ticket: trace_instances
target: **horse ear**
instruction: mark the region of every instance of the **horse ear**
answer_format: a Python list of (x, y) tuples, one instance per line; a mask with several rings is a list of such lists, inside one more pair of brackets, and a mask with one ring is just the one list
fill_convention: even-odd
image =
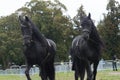
[(29, 21), (29, 17), (27, 16), (25, 16), (25, 20), (28, 21)]
[(23, 22), (23, 20), (22, 16), (19, 16), (19, 21), (22, 22)]
[(91, 14), (89, 12), (88, 17), (90, 20), (91, 18)]

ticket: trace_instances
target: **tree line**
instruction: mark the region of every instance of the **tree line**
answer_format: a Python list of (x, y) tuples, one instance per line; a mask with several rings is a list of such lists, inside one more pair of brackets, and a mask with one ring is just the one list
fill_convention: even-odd
[[(39, 29), (41, 33), (47, 37), (55, 41), (57, 45), (57, 51), (55, 60), (56, 62), (61, 61), (67, 61), (69, 60), (68, 55), (69, 57), (69, 50), (72, 41), (75, 36), (80, 34), (80, 16), (82, 15), (86, 15), (83, 4), (82, 6), (81, 4), (79, 10), (78, 8), (78, 12), (76, 15), (73, 19), (68, 15), (64, 15), (64, 11), (67, 11), (67, 9), (65, 5), (63, 4), (58, 0), (54, 0), (54, 2), (41, 0), (31, 0), (31, 1), (26, 3), (23, 7), (20, 8), (10, 15), (8, 16), (1, 16), (0, 21), (0, 64), (1, 64), (3, 68), (7, 68), (11, 65), (13, 64), (17, 64), (20, 65), (25, 64), (24, 59), (23, 51), (22, 49), (23, 47), (22, 42), (23, 42), (19, 23), (18, 18), (19, 15), (25, 16), (25, 15), (29, 16)], [(113, 0), (109, 0), (109, 1), (106, 8), (107, 12), (104, 16), (103, 20), (100, 20), (100, 21), (97, 26), (99, 33), (105, 44), (105, 48), (103, 52), (103, 58), (106, 59), (111, 59), (111, 57), (113, 54), (117, 54), (118, 57), (120, 57), (120, 35), (118, 35), (119, 31), (119, 29), (118, 25), (120, 22), (120, 5), (117, 1)]]

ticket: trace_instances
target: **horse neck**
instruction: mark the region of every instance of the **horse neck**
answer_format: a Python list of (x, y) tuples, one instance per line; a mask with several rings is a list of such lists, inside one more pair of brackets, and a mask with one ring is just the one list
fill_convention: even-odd
[(47, 46), (47, 42), (46, 38), (42, 35), (36, 26), (33, 28), (33, 40), (38, 41), (43, 45), (41, 46)]
[(90, 39), (95, 43), (100, 44), (102, 44), (102, 42), (99, 35), (95, 26), (94, 25), (92, 31), (90, 35)]

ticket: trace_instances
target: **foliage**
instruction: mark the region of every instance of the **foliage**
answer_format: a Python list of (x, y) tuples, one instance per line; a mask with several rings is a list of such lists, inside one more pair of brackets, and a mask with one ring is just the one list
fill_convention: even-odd
[(63, 16), (63, 11), (65, 11), (67, 10), (65, 6), (61, 3), (60, 4), (59, 0), (55, 0), (54, 2), (41, 0), (31, 0), (31, 1), (26, 3), (23, 7), (19, 8), (15, 13), (8, 16), (2, 17), (0, 19), (0, 64), (2, 64), (4, 68), (6, 68), (10, 66), (14, 61), (14, 63), (19, 65), (24, 64), (24, 60), (22, 48), (22, 37), (19, 23), (18, 19), (18, 15), (20, 15), (25, 16), (25, 15), (29, 16), (39, 29), (46, 37), (51, 39), (55, 41), (57, 45), (56, 61), (67, 61), (68, 59), (68, 50), (71, 43), (71, 36), (73, 33), (73, 26), (71, 22), (70, 18), (64, 15)]
[(74, 24), (73, 22), (74, 26), (74, 30), (75, 28), (74, 34), (75, 36), (80, 34), (81, 33), (81, 29), (80, 20), (83, 16), (86, 16), (85, 9), (84, 11), (84, 6), (82, 4), (77, 11), (76, 17), (75, 15), (73, 18)]
[[(25, 11), (25, 9), (22, 9), (22, 8), (17, 11), (23, 12), (23, 15), (27, 14), (27, 15), (31, 17), (33, 21), (39, 28), (39, 29), (46, 37), (51, 39), (55, 41), (57, 45), (57, 48), (56, 61), (61, 61), (61, 60), (65, 61), (68, 60), (67, 53), (69, 52), (67, 52), (69, 48), (70, 40), (70, 39), (69, 35), (72, 34), (72, 25), (70, 19), (66, 16), (64, 16), (62, 10), (66, 11), (66, 7), (61, 3), (57, 0), (53, 3), (50, 1), (36, 0), (32, 0), (32, 1), (26, 4), (27, 9), (26, 10), (28, 11)], [(67, 44), (69, 45), (66, 45)]]
[(20, 63), (23, 59), (22, 58), (21, 59), (22, 55), (21, 45), (22, 47), (21, 43), (22, 39), (21, 41), (20, 31), (18, 26), (18, 22), (17, 18), (15, 14), (12, 14), (12, 15), (4, 17), (3, 16), (0, 20), (0, 62), (3, 66), (3, 68), (5, 68), (9, 67), (12, 63), (13, 62), (18, 63), (16, 62)]
[(80, 20), (83, 16), (87, 16), (86, 15), (83, 5), (81, 5), (79, 9), (77, 11), (78, 13), (77, 14), (73, 19), (73, 20), (76, 25), (76, 26), (80, 26)]
[[(25, 16), (25, 15), (29, 16), (39, 29), (46, 37), (51, 39), (55, 41), (57, 45), (56, 61), (67, 61), (68, 59), (68, 55), (69, 49), (71, 45), (72, 40), (76, 35), (80, 34), (80, 21), (81, 15), (86, 15), (83, 5), (81, 5), (76, 16), (73, 19), (73, 21), (71, 21), (71, 18), (63, 14), (67, 9), (64, 4), (63, 4), (58, 0), (54, 0), (54, 2), (42, 0), (31, 0), (31, 1), (26, 3), (23, 7), (20, 8), (12, 14), (8, 16), (2, 17), (0, 19), (0, 64), (2, 64), (4, 68), (6, 68), (10, 66), (10, 64), (14, 63), (19, 65), (24, 64), (24, 60), (22, 48), (22, 37), (19, 25), (18, 16), (19, 15)], [(120, 24), (120, 5), (117, 1), (113, 0), (109, 0), (109, 2), (107, 5), (107, 14), (104, 14), (104, 19), (99, 22), (98, 27), (97, 27), (100, 33), (100, 34), (104, 41), (106, 46), (103, 56), (106, 59), (110, 59), (113, 54), (117, 54), (120, 58), (120, 36), (117, 35), (119, 31), (118, 24), (119, 22)]]
[(120, 13), (119, 15), (120, 11), (119, 13), (120, 7), (120, 5), (117, 1), (113, 0), (109, 0), (108, 5), (107, 3), (107, 8), (106, 8), (108, 12), (106, 13), (108, 14), (104, 14), (104, 19), (99, 22), (98, 27), (100, 33), (103, 39), (105, 44), (105, 48), (106, 48), (104, 52), (106, 54), (103, 54), (103, 57), (107, 59), (110, 59), (112, 55), (113, 56), (115, 54), (120, 57), (119, 53), (120, 55), (120, 41), (119, 43), (120, 39), (120, 36), (118, 34), (119, 30), (118, 25), (120, 22)]

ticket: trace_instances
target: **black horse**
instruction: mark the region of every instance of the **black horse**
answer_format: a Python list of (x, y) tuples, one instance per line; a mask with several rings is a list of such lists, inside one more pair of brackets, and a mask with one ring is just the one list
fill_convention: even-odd
[(26, 18), (24, 18), (20, 16), (19, 15), (19, 19), (21, 26), (20, 25), (21, 29), (24, 43), (24, 53), (26, 60), (27, 65), (25, 66), (27, 66), (25, 72), (27, 79), (27, 80), (31, 80), (29, 73), (30, 68), (34, 65), (38, 65), (40, 70), (40, 72), (39, 76), (41, 76), (41, 79), (44, 80), (55, 80), (55, 74), (54, 63), (54, 59), (56, 51), (56, 45), (52, 40), (48, 39), (47, 39), (42, 35), (38, 29), (30, 19), (26, 16), (24, 17)]
[[(81, 80), (84, 80), (85, 71), (86, 69), (87, 75), (87, 80), (96, 80), (97, 69), (98, 63), (99, 65), (99, 61), (101, 58), (101, 52), (103, 45), (104, 47), (102, 40), (101, 40), (99, 35), (98, 34), (97, 30), (91, 18), (90, 12), (88, 16), (86, 16), (82, 17), (80, 21), (81, 21), (81, 27), (82, 33), (83, 34), (79, 35), (73, 39), (72, 44), (70, 51), (70, 55), (72, 56), (73, 64), (73, 65), (72, 69), (75, 70), (75, 80), (78, 80), (79, 76)], [(91, 66), (93, 63), (93, 71), (92, 73)]]

